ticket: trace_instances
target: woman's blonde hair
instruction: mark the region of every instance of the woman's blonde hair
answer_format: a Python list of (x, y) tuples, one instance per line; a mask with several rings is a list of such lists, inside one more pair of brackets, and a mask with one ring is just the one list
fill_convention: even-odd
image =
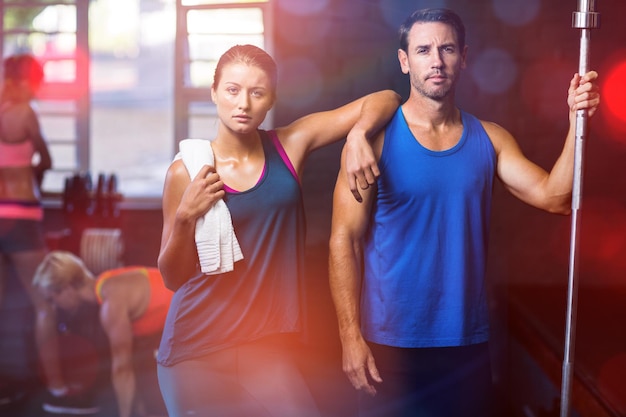
[(38, 267), (33, 278), (33, 285), (42, 289), (51, 290), (58, 292), (70, 285), (78, 288), (85, 284), (86, 281), (94, 279), (94, 275), (90, 272), (79, 257), (70, 252), (57, 250), (47, 254), (44, 259)]

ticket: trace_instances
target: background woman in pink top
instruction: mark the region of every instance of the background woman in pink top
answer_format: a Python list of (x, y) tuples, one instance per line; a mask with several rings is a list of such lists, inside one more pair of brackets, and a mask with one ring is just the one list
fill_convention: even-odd
[[(4, 82), (0, 100), (0, 250), (2, 254), (2, 262), (9, 262), (14, 265), (24, 286), (29, 288), (35, 268), (43, 258), (45, 246), (41, 226), (43, 211), (39, 201), (40, 195), (39, 187), (45, 171), (51, 167), (51, 158), (46, 144), (42, 136), (37, 117), (30, 104), (43, 78), (43, 71), (41, 65), (29, 55), (20, 55), (7, 58), (4, 63)], [(37, 163), (33, 164), (33, 158), (37, 154)], [(3, 278), (0, 282), (0, 296), (2, 290)]]
[[(37, 116), (31, 106), (31, 102), (43, 79), (43, 67), (31, 55), (16, 55), (4, 59), (4, 77), (0, 99), (0, 302), (2, 302), (5, 289), (11, 273), (15, 274), (29, 296), (36, 311), (36, 336), (40, 360), (47, 376), (49, 387), (57, 386), (58, 366), (48, 358), (57, 355), (57, 346), (54, 339), (54, 325), (51, 321), (44, 302), (32, 289), (32, 280), (35, 269), (44, 257), (46, 249), (43, 233), (43, 209), (40, 203), (40, 185), (45, 171), (51, 167), (51, 158), (46, 144), (41, 133)], [(42, 345), (48, 345), (48, 349), (41, 349)]]

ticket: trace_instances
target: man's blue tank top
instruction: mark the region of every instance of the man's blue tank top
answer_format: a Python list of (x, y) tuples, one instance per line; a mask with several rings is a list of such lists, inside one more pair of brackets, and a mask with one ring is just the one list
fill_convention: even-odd
[(252, 188), (246, 191), (226, 194), (225, 201), (230, 212), (236, 234), (245, 258), (235, 263), (234, 271), (218, 275), (199, 275), (191, 279), (175, 292), (170, 306), (158, 355), (158, 363), (167, 366), (187, 359), (196, 358), (217, 350), (271, 335), (300, 332), (303, 321), (303, 270), (306, 224), (300, 184), (286, 165), (272, 141), (264, 131), (260, 131), (266, 160), (265, 172), (262, 179)]
[(467, 345), (487, 341), (489, 330), (485, 270), (491, 201), (496, 159), (494, 148), (479, 119), (462, 111), (463, 134), (457, 144), (448, 150), (432, 151), (422, 146), (411, 134), (400, 107), (386, 129), (383, 148), (379, 164), (381, 172), (369, 230), (365, 240), (365, 260), (361, 307), (363, 337), (372, 342), (397, 347), (435, 347)]

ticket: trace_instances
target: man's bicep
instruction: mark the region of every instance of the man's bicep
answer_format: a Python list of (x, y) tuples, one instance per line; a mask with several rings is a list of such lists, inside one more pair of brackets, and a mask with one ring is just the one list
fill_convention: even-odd
[(548, 175), (545, 170), (527, 158), (518, 144), (511, 135), (502, 142), (500, 151), (498, 155), (498, 176), (505, 188), (517, 198), (533, 206), (543, 193), (543, 185)]
[(497, 175), (504, 187), (516, 197), (524, 201), (532, 200), (531, 195), (537, 191), (538, 184), (542, 181), (543, 177), (544, 171), (526, 157), (516, 139), (505, 129), (494, 123), (486, 122), (482, 123), (494, 147), (497, 157)]

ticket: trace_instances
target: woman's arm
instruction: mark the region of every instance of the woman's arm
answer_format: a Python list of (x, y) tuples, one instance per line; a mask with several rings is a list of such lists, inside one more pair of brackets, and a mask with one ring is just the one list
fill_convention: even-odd
[[(400, 103), (400, 96), (392, 90), (385, 90), (367, 95), (338, 108), (333, 110), (310, 114), (295, 121), (286, 127), (276, 129), (280, 140), (297, 172), (301, 174), (306, 156), (312, 151), (321, 147), (335, 142), (347, 137), (350, 144), (351, 175), (358, 177), (360, 184), (379, 172), (370, 146), (368, 142), (392, 117)], [(356, 183), (354, 176), (351, 183)]]
[(197, 219), (204, 215), (216, 202), (224, 196), (223, 184), (213, 167), (204, 165), (192, 182), (182, 160), (172, 163), (166, 175), (163, 196), (163, 225), (161, 245), (158, 260), (158, 266), (163, 277), (165, 285), (168, 289), (175, 291), (199, 271), (198, 266), (198, 257), (195, 242), (195, 228)]
[(133, 348), (133, 343), (132, 324), (129, 315), (128, 308), (120, 302), (115, 301), (114, 296), (118, 295), (108, 294), (100, 309), (100, 317), (101, 323), (108, 337), (111, 351), (111, 378), (113, 387), (117, 401), (119, 417), (131, 417), (136, 389), (136, 383), (132, 360)]
[(57, 330), (57, 316), (55, 307), (38, 296), (40, 300), (35, 302), (36, 317), (35, 324), (35, 339), (37, 344), (37, 348), (43, 374), (47, 383), (47, 388), (51, 390), (56, 390), (60, 392), (68, 392), (69, 388), (66, 384), (63, 378), (59, 348), (59, 336)]
[(39, 122), (37, 116), (30, 106), (25, 119), (25, 126), (28, 137), (32, 140), (35, 150), (39, 155), (39, 160), (36, 166), (33, 167), (36, 179), (39, 186), (41, 186), (45, 171), (49, 170), (52, 166), (52, 162), (49, 150), (41, 132)]

